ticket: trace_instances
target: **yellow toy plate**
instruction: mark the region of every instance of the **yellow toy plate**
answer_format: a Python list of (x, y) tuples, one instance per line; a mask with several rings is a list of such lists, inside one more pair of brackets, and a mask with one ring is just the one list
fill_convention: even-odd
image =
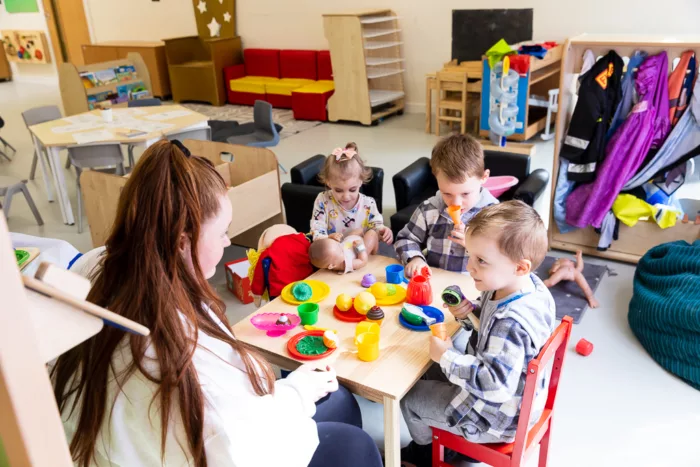
[(402, 287), (397, 285), (396, 288), (396, 294), (389, 296), (384, 297), (380, 299), (377, 297), (376, 302), (377, 306), (389, 306), (398, 304), (405, 301), (406, 297), (406, 289)]
[[(310, 299), (305, 302), (301, 302), (295, 299), (291, 291), (292, 286), (296, 283), (291, 283), (284, 287), (280, 295), (285, 302), (294, 305), (299, 305), (302, 303), (319, 303), (330, 295), (330, 288), (326, 283), (315, 280), (304, 280), (303, 282), (309, 285), (312, 290), (312, 295)], [(397, 296), (398, 294), (398, 287), (397, 289)]]

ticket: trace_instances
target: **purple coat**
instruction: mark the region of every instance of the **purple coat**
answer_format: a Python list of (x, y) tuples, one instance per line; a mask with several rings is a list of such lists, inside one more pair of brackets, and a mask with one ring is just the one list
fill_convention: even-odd
[(568, 196), (566, 206), (566, 220), (568, 224), (581, 228), (591, 225), (598, 228), (625, 183), (634, 176), (651, 148), (661, 146), (670, 130), (668, 92), (668, 63), (666, 51), (648, 58), (640, 65), (635, 83), (639, 101), (632, 109), (624, 122), (607, 144), (605, 158), (597, 173), (595, 181), (578, 187)]

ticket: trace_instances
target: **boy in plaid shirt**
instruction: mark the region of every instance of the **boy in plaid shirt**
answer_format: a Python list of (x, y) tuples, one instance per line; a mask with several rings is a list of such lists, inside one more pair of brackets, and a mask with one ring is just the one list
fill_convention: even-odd
[[(406, 276), (410, 278), (426, 265), (460, 273), (466, 271), (468, 256), (463, 246), (450, 240), (450, 233), (456, 228), (458, 232), (463, 232), (470, 219), (483, 208), (499, 202), (482, 185), (488, 179), (489, 171), (485, 170), (483, 150), (479, 142), (469, 135), (453, 135), (440, 140), (433, 149), (430, 163), (438, 184), (439, 190), (436, 195), (422, 203), (413, 214), (409, 222), (397, 235), (395, 247), (400, 259), (406, 266)], [(446, 210), (448, 206), (461, 205), (461, 223), (457, 227)], [(423, 251), (426, 247), (428, 253), (424, 256)]]
[[(474, 443), (512, 442), (515, 436), (528, 365), (539, 353), (554, 329), (555, 307), (553, 297), (540, 279), (532, 273), (542, 262), (548, 248), (547, 232), (541, 219), (533, 209), (520, 201), (510, 201), (484, 209), (473, 217), (465, 234), (454, 232), (454, 242), (460, 242), (470, 253), (468, 269), (477, 289), (482, 292), (479, 306), (475, 310), (468, 301), (449, 310), (465, 330), (472, 331), (465, 354), (457, 351), (449, 338), (445, 342), (438, 337), (430, 336), (430, 356), (437, 364), (407, 394), (401, 402), (401, 408), (413, 440), (411, 444), (402, 450), (402, 460), (420, 467), (430, 466), (432, 427), (455, 433)], [(530, 426), (541, 416), (547, 397), (547, 374), (538, 383)], [(467, 316), (472, 312), (479, 317), (480, 324), (475, 328)]]

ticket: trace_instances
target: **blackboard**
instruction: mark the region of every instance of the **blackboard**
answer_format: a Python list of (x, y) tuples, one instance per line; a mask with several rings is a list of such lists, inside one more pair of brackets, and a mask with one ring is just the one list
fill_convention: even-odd
[(502, 38), (509, 44), (532, 40), (533, 14), (533, 9), (484, 9), (480, 10), (452, 10), (452, 52), (451, 57), (459, 62), (480, 60), (486, 51)]

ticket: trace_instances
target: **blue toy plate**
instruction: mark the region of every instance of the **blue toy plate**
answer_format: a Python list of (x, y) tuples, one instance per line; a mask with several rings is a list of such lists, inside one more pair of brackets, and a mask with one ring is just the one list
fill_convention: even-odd
[[(420, 306), (424, 313), (428, 316), (436, 319), (436, 323), (444, 322), (444, 314), (438, 309), (434, 307), (428, 306)], [(425, 324), (418, 326), (411, 324), (407, 321), (406, 321), (401, 313), (399, 313), (399, 321), (401, 325), (411, 330), (424, 332), (431, 329)]]

